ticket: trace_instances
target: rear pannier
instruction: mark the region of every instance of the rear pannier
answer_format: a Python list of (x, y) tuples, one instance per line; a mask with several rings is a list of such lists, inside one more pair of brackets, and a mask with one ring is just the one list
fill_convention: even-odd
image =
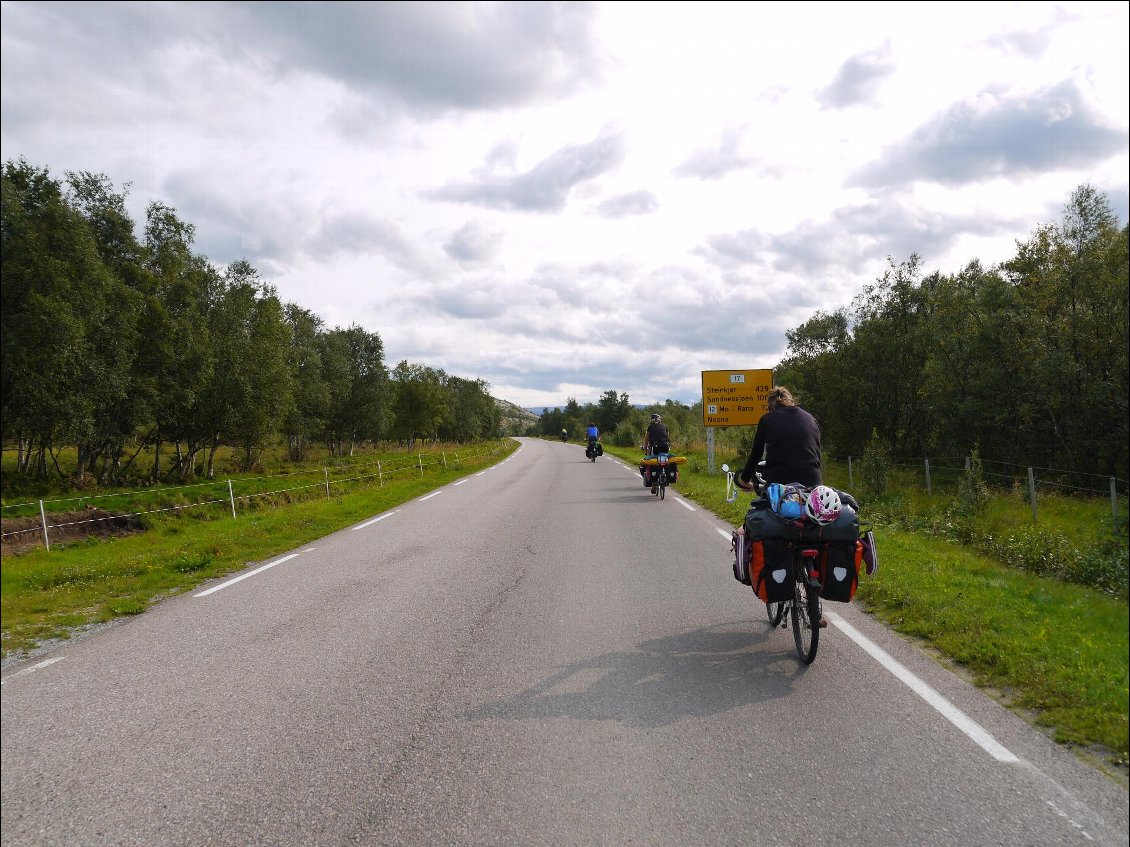
[(750, 585), (764, 603), (783, 602), (793, 597), (793, 580), (791, 576), (789, 541), (777, 538), (766, 538), (751, 541)]

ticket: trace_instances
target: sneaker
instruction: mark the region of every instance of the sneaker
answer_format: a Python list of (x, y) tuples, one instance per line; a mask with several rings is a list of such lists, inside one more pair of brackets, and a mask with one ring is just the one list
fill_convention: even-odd
[(658, 490), (656, 485), (652, 485), (651, 488), (651, 492), (654, 496), (655, 493), (656, 495)]
[(827, 618), (822, 614), (818, 623), (818, 628), (824, 628), (828, 626), (828, 622)]

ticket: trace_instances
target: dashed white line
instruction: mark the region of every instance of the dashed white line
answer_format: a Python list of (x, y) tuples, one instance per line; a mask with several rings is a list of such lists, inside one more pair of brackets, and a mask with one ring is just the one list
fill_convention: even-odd
[(284, 562), (297, 557), (301, 553), (293, 553), (234, 578), (211, 588), (197, 594), (193, 597), (198, 598), (206, 596), (250, 577)]
[(464, 478), (457, 481), (452, 485), (454, 486), (458, 486), (466, 482), (468, 478)]
[(437, 496), (442, 493), (442, 489), (441, 489), (420, 498), (419, 497), (420, 502), (427, 500), (433, 497)]
[(400, 510), (392, 510), (366, 522), (352, 528), (353, 531), (363, 529), (375, 523), (385, 519), (397, 513)]
[(676, 502), (680, 503), (683, 507), (693, 512), (698, 511), (687, 502), (680, 498), (675, 497)]
[(27, 668), (16, 672), (10, 675), (2, 681), (0, 681), (0, 685), (5, 684), (12, 678), (22, 675), (32, 673), (62, 660), (66, 656), (58, 656), (40, 662)]
[(726, 531), (720, 528), (716, 528), (716, 531), (721, 535), (728, 540), (732, 538), (732, 533)]

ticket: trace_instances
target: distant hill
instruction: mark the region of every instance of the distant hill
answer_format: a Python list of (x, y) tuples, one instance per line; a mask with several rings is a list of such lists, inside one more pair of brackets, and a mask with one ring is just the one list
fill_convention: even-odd
[(504, 433), (513, 434), (522, 434), (532, 425), (537, 423), (540, 419), (540, 415), (518, 406), (505, 400), (494, 398), (496, 404), (499, 409), (501, 418), (501, 428)]

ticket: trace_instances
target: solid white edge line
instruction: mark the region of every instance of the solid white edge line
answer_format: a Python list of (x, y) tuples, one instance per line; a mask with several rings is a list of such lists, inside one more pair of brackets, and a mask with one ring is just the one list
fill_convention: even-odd
[(729, 533), (724, 530), (720, 528), (716, 528), (716, 531), (726, 539), (732, 539), (732, 533)]
[(1003, 763), (1018, 763), (1020, 759), (999, 743), (984, 729), (869, 639), (837, 615), (827, 613), (834, 625), (842, 631), (872, 657), (994, 758)]
[(419, 498), (420, 502), (427, 500), (433, 497), (437, 496), (442, 493), (442, 489), (425, 496)]
[(678, 497), (673, 498), (679, 503), (690, 511), (694, 512), (697, 511), (695, 508), (685, 501)]
[(400, 510), (392, 510), (381, 515), (366, 522), (352, 528), (353, 531), (363, 529), (373, 524), (391, 516)]
[(5, 684), (10, 679), (17, 676), (34, 672), (60, 661), (66, 656), (59, 656), (45, 660), (9, 675), (10, 676), (0, 681), (0, 685)]
[(195, 598), (203, 597), (213, 593), (234, 584), (259, 573), (298, 556), (300, 553), (293, 553), (267, 564), (199, 593), (194, 595)]

